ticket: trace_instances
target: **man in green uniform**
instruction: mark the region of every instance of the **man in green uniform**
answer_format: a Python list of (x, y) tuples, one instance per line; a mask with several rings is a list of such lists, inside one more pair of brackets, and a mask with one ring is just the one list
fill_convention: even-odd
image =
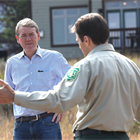
[(134, 62), (122, 55), (116, 52), (111, 44), (108, 44), (109, 33), (109, 29), (106, 21), (103, 17), (96, 13), (91, 13), (81, 16), (76, 22), (72, 29), (72, 31), (76, 33), (76, 39), (85, 57), (71, 68), (63, 79), (54, 89), (45, 92), (37, 91), (30, 93), (21, 92), (12, 90), (7, 83), (5, 83), (0, 79), (0, 84), (4, 86), (0, 90), (0, 103), (8, 103), (13, 102), (18, 105), (28, 108), (45, 111), (52, 112), (61, 113), (66, 111), (77, 105), (78, 105), (77, 119), (73, 126), (73, 133), (75, 133), (75, 140), (95, 139), (99, 139), (126, 140), (130, 140), (126, 133), (133, 125), (133, 120), (134, 118), (140, 121), (140, 85), (139, 87), (140, 79), (140, 71)]

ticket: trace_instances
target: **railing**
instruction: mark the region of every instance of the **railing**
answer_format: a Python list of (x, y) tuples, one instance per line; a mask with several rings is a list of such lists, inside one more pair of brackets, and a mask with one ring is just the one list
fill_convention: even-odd
[(109, 43), (113, 44), (114, 48), (121, 53), (132, 52), (140, 52), (140, 28), (123, 28), (119, 29), (110, 29), (110, 34)]

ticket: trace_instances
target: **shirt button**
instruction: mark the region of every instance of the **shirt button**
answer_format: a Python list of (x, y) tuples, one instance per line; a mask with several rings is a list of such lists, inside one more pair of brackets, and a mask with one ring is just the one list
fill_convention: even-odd
[(32, 86), (32, 83), (31, 84)]
[(31, 73), (32, 75), (32, 72)]
[(31, 64), (33, 63), (31, 62), (30, 62)]

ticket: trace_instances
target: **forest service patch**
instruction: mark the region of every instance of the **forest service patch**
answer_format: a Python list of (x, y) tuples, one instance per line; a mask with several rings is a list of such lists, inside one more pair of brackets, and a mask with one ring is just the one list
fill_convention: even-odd
[(65, 78), (67, 81), (71, 81), (75, 80), (80, 70), (80, 68), (73, 68), (69, 71), (68, 72), (65, 77)]

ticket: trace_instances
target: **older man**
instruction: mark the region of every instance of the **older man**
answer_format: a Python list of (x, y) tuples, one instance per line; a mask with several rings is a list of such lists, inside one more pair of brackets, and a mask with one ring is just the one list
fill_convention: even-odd
[[(40, 35), (38, 26), (32, 19), (26, 18), (21, 20), (17, 23), (16, 30), (16, 37), (17, 41), (21, 46), (24, 51), (12, 57), (7, 61), (5, 73), (5, 81), (16, 91), (32, 92), (38, 90), (42, 91), (46, 91), (52, 89), (55, 85), (59, 83), (66, 73), (70, 67), (70, 66), (61, 54), (57, 52), (43, 49), (37, 44), (40, 39)], [(13, 138), (15, 140), (28, 140), (26, 139), (33, 140), (49, 140), (51, 139), (56, 140), (61, 139), (61, 134), (60, 127), (58, 122), (62, 120), (63, 114), (58, 114), (50, 113), (38, 110), (33, 110), (22, 107), (14, 104), (14, 115), (16, 120), (15, 123)]]

